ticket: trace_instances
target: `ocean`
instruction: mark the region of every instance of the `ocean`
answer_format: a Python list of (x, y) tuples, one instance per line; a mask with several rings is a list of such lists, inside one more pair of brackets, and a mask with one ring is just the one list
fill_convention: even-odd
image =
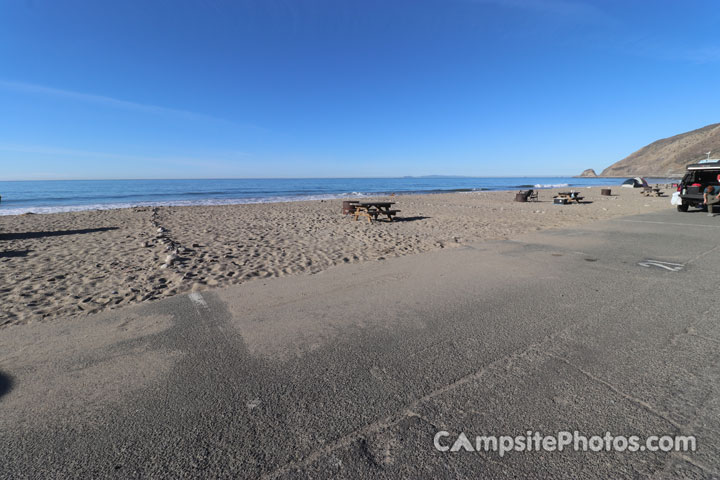
[[(620, 185), (624, 179), (555, 177), (405, 177), (397, 178), (245, 179), (145, 180), (6, 181), (0, 181), (0, 215), (13, 215), (25, 213), (49, 213), (101, 209), (123, 208), (135, 206), (176, 206), (260, 203), (367, 197), (394, 193), (398, 195), (526, 189), (531, 188), (578, 188), (594, 186)], [(666, 183), (667, 179), (647, 179), (651, 183)]]

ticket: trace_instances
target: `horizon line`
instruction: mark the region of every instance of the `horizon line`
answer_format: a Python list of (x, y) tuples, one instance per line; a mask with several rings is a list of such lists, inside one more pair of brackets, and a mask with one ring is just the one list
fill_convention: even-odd
[[(602, 176), (592, 177), (581, 177), (578, 175), (524, 175), (520, 176), (512, 175), (411, 175), (372, 177), (333, 176), (281, 177), (189, 177), (167, 178), (69, 178), (65, 179), (61, 178), (55, 179), (0, 179), (0, 183), (5, 182), (24, 182), (67, 181), (151, 181), (166, 180), (170, 181), (187, 180), (296, 180), (329, 179), (345, 180), (354, 179), (394, 179), (417, 178), (443, 178), (447, 179), (456, 178), (603, 178)], [(665, 178), (663, 177), (648, 177), (651, 178)]]

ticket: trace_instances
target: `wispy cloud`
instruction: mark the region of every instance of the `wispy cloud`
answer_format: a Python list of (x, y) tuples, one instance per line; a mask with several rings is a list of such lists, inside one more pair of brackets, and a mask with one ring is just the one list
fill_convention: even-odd
[(634, 32), (618, 39), (613, 43), (614, 48), (628, 54), (659, 61), (688, 63), (700, 65), (705, 64), (711, 64), (720, 62), (720, 46), (709, 44), (703, 45), (685, 40), (670, 42), (661, 35)]
[(127, 162), (140, 162), (154, 164), (162, 164), (166, 165), (205, 168), (220, 168), (237, 167), (237, 161), (252, 155), (246, 152), (234, 151), (219, 155), (190, 157), (186, 156), (150, 156), (71, 149), (61, 147), (37, 145), (0, 144), (0, 152), (32, 154), (54, 157), (115, 160)]
[(707, 63), (715, 63), (720, 61), (720, 47), (716, 46), (711, 46), (709, 47), (704, 47), (692, 49), (689, 49), (683, 52), (681, 57), (693, 62), (702, 64)]
[(720, 47), (713, 46), (701, 47), (688, 47), (682, 48), (674, 46), (666, 49), (661, 49), (649, 46), (640, 51), (641, 54), (652, 57), (665, 60), (694, 63), (695, 64), (707, 64), (720, 62)]
[(40, 85), (22, 82), (0, 80), (0, 89), (30, 94), (44, 95), (98, 105), (103, 107), (119, 109), (151, 114), (171, 116), (191, 120), (221, 122), (243, 127), (258, 128), (252, 125), (243, 125), (210, 115), (181, 109), (171, 108), (119, 99), (107, 96), (61, 89)]
[(536, 12), (574, 19), (582, 19), (587, 21), (604, 22), (612, 21), (612, 17), (596, 6), (589, 3), (578, 1), (554, 0), (471, 0), (476, 3), (489, 4), (507, 8), (528, 10)]

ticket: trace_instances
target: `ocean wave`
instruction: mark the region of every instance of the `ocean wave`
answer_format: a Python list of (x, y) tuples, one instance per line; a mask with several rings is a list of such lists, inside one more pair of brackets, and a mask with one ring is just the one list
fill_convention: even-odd
[(333, 194), (299, 194), (271, 196), (263, 196), (239, 198), (209, 198), (205, 199), (123, 202), (90, 203), (79, 205), (29, 206), (0, 206), (0, 216), (19, 215), (28, 213), (37, 214), (46, 214), (63, 213), (96, 210), (107, 210), (138, 207), (198, 206), (238, 205), (245, 204), (276, 203), (305, 201), (334, 200), (352, 198), (363, 198), (395, 195), (399, 196), (406, 195), (452, 193), (468, 193), (491, 190), (487, 188), (456, 188), (454, 189), (444, 189), (409, 191), (387, 192), (348, 192)]
[(3, 201), (0, 205), (0, 216), (33, 213), (39, 214), (127, 208), (134, 207), (228, 205), (347, 199), (351, 198), (360, 199), (392, 195), (459, 194), (471, 194), (475, 192), (526, 189), (562, 188), (606, 184), (597, 179), (584, 179), (572, 180), (566, 177), (510, 177), (506, 178), (423, 179), (342, 179), (237, 180), (118, 181), (0, 182), (0, 191), (3, 195)]
[(563, 183), (561, 184), (537, 184), (532, 187), (536, 188), (562, 188), (569, 187), (569, 183)]
[(349, 192), (337, 194), (323, 194), (299, 196), (280, 196), (227, 199), (180, 200), (168, 201), (142, 202), (102, 203), (79, 205), (45, 206), (11, 207), (0, 207), (0, 216), (19, 215), (28, 213), (39, 214), (49, 214), (75, 212), (93, 210), (108, 210), (139, 207), (197, 206), (211, 206), (291, 202), (306, 201), (333, 200), (351, 198), (363, 198), (382, 195), (375, 193)]

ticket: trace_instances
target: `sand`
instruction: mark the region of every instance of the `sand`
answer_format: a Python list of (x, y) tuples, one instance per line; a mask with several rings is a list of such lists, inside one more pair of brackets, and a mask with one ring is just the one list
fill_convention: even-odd
[(341, 214), (341, 200), (241, 205), (184, 207), (146, 207), (112, 210), (0, 217), (0, 328), (35, 322), (47, 322), (59, 317), (79, 316), (183, 293), (282, 275), (313, 274), (344, 263), (375, 261), (492, 239), (504, 239), (532, 231), (553, 228), (565, 228), (604, 219), (671, 208), (669, 197), (643, 197), (638, 190), (613, 187), (613, 196), (604, 198), (596, 187), (581, 189), (586, 204), (561, 206), (551, 204), (555, 190), (541, 190), (539, 202), (513, 203), (514, 192), (481, 192), (423, 195), (403, 195), (384, 199), (395, 201), (401, 215), (394, 223), (357, 221)]

